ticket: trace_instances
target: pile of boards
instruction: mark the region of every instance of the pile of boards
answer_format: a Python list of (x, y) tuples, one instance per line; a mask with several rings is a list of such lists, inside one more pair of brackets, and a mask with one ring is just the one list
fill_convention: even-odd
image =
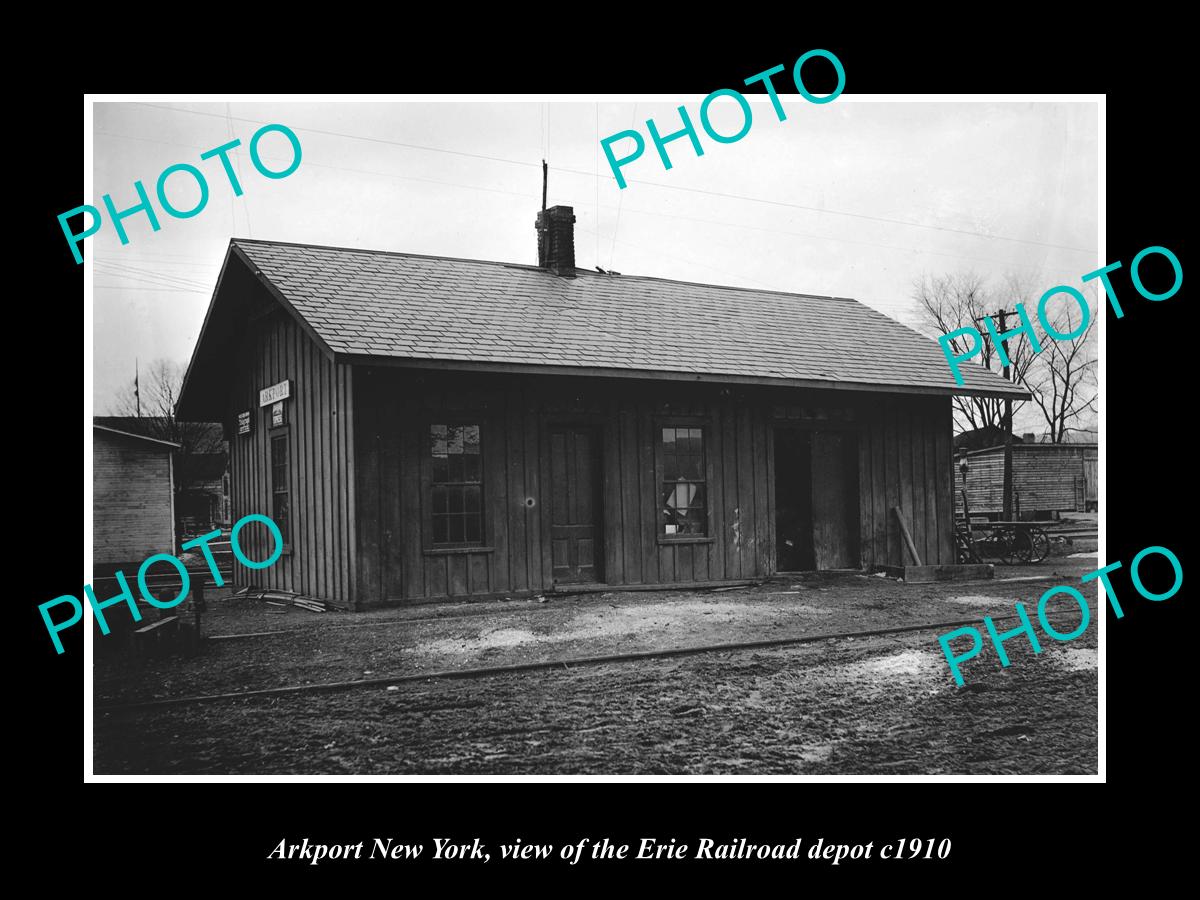
[(322, 613), (330, 611), (342, 611), (346, 608), (329, 602), (288, 591), (274, 590), (259, 588), (247, 587), (234, 594), (233, 598), (242, 598), (263, 601), (270, 605), (277, 606), (292, 606), (312, 612)]

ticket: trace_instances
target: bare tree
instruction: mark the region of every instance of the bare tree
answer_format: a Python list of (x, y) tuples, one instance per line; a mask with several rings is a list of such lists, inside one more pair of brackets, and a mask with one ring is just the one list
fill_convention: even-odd
[[(1096, 318), (1094, 304), (1089, 302), (1089, 323), (1076, 337), (1060, 340), (1044, 334), (1035, 316), (1041, 294), (1029, 278), (1010, 273), (1004, 276), (1000, 290), (989, 289), (983, 278), (972, 272), (933, 276), (926, 275), (914, 282), (913, 295), (930, 333), (946, 336), (968, 326), (985, 335), (980, 355), (970, 360), (989, 369), (1000, 369), (998, 355), (982, 320), (1002, 308), (1012, 311), (1020, 302), (1035, 323), (1042, 350), (1036, 354), (1027, 335), (1022, 335), (1004, 345), (1011, 362), (1013, 381), (1027, 387), (1047, 426), (1047, 436), (1052, 443), (1063, 443), (1072, 433), (1093, 434), (1098, 390), (1094, 333)], [(957, 432), (988, 428), (1002, 431), (1004, 400), (976, 397), (954, 396), (955, 422)], [(1071, 334), (1081, 325), (1083, 313), (1078, 304), (1062, 295), (1050, 301), (1046, 310), (1053, 330), (1061, 334)], [(959, 356), (975, 345), (969, 336), (951, 338), (951, 349)], [(1023, 403), (1014, 401), (1014, 415)]]
[[(1098, 315), (1089, 301), (1086, 325), (1076, 337), (1059, 340), (1048, 334), (1042, 340), (1042, 350), (1036, 363), (1026, 375), (1025, 384), (1047, 424), (1047, 434), (1051, 443), (1063, 443), (1073, 431), (1091, 435), (1091, 417), (1097, 413), (1098, 386), (1096, 347), (1093, 334)], [(1061, 297), (1052, 301), (1048, 308), (1049, 321), (1054, 331), (1063, 334), (1073, 334), (1082, 324), (1084, 313), (1075, 302)]]
[(174, 416), (186, 369), (180, 363), (165, 359), (155, 359), (135, 380), (131, 380), (110, 408), (110, 414), (125, 417), (136, 417), (138, 421), (129, 425), (142, 435), (181, 444), (183, 454), (217, 453), (224, 451), (220, 434), (206, 423), (180, 421)]
[[(1003, 308), (1011, 310), (1029, 294), (1028, 285), (1016, 276), (1007, 277), (1004, 291), (1000, 294), (992, 293), (982, 277), (972, 271), (936, 276), (924, 275), (913, 283), (913, 295), (928, 330), (936, 335), (949, 335), (962, 328), (973, 328), (985, 335), (980, 355), (970, 361), (989, 369), (1001, 369), (996, 349), (986, 335), (983, 319)], [(961, 432), (987, 428), (998, 430), (1003, 428), (1004, 400), (994, 398), (954, 395), (953, 400), (956, 431)], [(1022, 384), (1036, 356), (1025, 335), (1004, 345), (1011, 364), (1013, 381)], [(968, 335), (951, 338), (950, 347), (958, 356), (965, 353), (975, 344)], [(1024, 401), (1013, 401), (1014, 416)]]

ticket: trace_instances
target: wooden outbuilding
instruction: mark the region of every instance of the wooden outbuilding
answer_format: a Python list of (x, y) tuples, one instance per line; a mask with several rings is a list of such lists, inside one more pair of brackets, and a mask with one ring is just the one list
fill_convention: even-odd
[[(1095, 511), (1098, 504), (1097, 481), (1098, 447), (1097, 443), (1072, 443), (1056, 444), (1027, 442), (1013, 444), (1013, 475), (1014, 507), (1024, 516), (1036, 516), (1066, 511)], [(967, 499), (972, 513), (999, 514), (1003, 507), (1003, 446), (996, 446), (967, 453), (968, 472), (965, 481)], [(962, 489), (964, 482), (960, 477), (958, 485)]]
[[(273, 517), (286, 537), (284, 558), (263, 571), (236, 570), (240, 582), (301, 593), (354, 606), (532, 594), (583, 587), (712, 585), (793, 570), (862, 569), (910, 563), (893, 507), (900, 508), (924, 564), (954, 564), (951, 396), (956, 391), (1023, 398), (1026, 392), (977, 367), (959, 389), (937, 344), (857, 301), (585, 271), (574, 266), (571, 208), (556, 206), (537, 215), (538, 266), (237, 239), (231, 244), (182, 390), (178, 417), (227, 423), (233, 520), (255, 511)], [(271, 552), (265, 528), (250, 538), (260, 560)]]
[(93, 569), (97, 576), (110, 574), (121, 568), (136, 570), (145, 558), (158, 553), (173, 553), (177, 550), (174, 516), (173, 456), (178, 444), (93, 424)]

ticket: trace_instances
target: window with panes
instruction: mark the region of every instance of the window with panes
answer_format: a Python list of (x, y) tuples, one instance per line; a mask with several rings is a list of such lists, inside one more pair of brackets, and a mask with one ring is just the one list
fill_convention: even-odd
[(271, 465), (272, 519), (279, 528), (285, 545), (290, 544), (290, 492), (289, 451), (288, 436), (284, 434), (271, 438)]
[(677, 536), (706, 536), (708, 527), (706, 473), (704, 450), (704, 428), (696, 426), (666, 426), (661, 429), (662, 468), (660, 534), (666, 537)]
[(431, 424), (429, 433), (430, 475), (430, 507), (432, 544), (436, 547), (447, 547), (483, 545), (483, 497), (481, 431), (479, 424)]

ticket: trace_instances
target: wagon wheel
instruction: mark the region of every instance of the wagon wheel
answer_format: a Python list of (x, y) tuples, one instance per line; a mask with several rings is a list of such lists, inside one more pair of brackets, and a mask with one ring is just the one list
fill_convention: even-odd
[(992, 530), (981, 535), (975, 542), (975, 547), (981, 558), (999, 558), (1003, 553), (1004, 544), (1000, 532)]
[(1010, 542), (1006, 528), (992, 528), (978, 543), (979, 549), (982, 556), (1000, 560), (1000, 562), (1007, 562), (1006, 556)]
[(1034, 547), (1029, 532), (1023, 528), (1008, 529), (1007, 551), (1004, 558), (1005, 563), (1014, 564), (1018, 562), (1029, 563), (1032, 559)]
[(1049, 554), (1051, 543), (1049, 536), (1042, 528), (1032, 528), (1028, 530), (1031, 546), (1031, 552), (1028, 562), (1033, 563), (1039, 563), (1045, 559)]
[(957, 530), (955, 534), (957, 549), (957, 560), (960, 564), (975, 563), (981, 563), (982, 559), (977, 551), (975, 546), (969, 535)]
[(1021, 557), (1020, 550), (1027, 548), (1027, 543), (1021, 540), (1021, 532), (1009, 527), (995, 529), (992, 540), (993, 555), (1006, 564), (1015, 564)]
[(968, 562), (978, 564), (982, 564), (984, 561), (983, 557), (980, 552), (978, 545), (973, 540), (968, 542), (968, 553), (969, 557)]
[(969, 562), (969, 548), (966, 541), (960, 533), (955, 532), (956, 555), (958, 564), (964, 564)]
[(993, 555), (1006, 564), (1013, 564), (1014, 531), (1010, 528), (998, 528), (993, 531), (992, 537)]

